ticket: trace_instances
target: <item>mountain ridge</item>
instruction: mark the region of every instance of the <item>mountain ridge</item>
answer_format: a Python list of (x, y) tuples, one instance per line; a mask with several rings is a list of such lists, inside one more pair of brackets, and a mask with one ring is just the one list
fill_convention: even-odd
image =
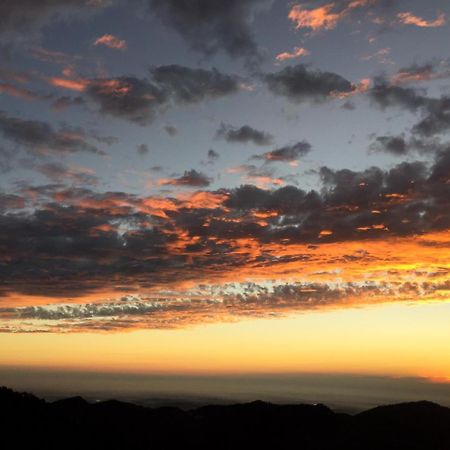
[(281, 405), (260, 401), (227, 405), (209, 405), (185, 411), (174, 407), (151, 408), (115, 400), (91, 403), (79, 396), (48, 402), (28, 393), (19, 393), (5, 387), (0, 387), (0, 420), (3, 436), (6, 441), (14, 440), (16, 448), (76, 449), (164, 449), (180, 447), (184, 449), (296, 448), (308, 450), (369, 450), (381, 448), (391, 450), (450, 450), (450, 409), (432, 402), (422, 401), (379, 406), (357, 414), (338, 413), (322, 404), (301, 404)]

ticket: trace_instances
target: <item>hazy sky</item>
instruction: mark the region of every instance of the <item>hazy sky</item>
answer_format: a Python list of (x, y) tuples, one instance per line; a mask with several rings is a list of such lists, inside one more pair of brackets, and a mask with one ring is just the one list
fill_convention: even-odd
[(450, 6), (446, 0), (349, 0), (294, 2), (281, 0), (8, 0), (0, 3), (0, 346), (0, 366), (7, 367), (158, 373), (347, 373), (422, 377), (441, 381), (450, 380), (449, 281), (450, 259), (450, 54)]

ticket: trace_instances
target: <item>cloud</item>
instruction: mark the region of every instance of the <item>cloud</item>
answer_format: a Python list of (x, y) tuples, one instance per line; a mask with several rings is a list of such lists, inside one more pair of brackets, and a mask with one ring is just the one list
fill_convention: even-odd
[(53, 100), (52, 105), (52, 110), (58, 112), (63, 110), (72, 106), (80, 106), (84, 105), (85, 101), (84, 101), (83, 97), (79, 96), (75, 97), (65, 96), (60, 96)]
[(28, 89), (21, 87), (16, 86), (10, 83), (0, 83), (0, 94), (5, 94), (16, 97), (26, 100), (32, 101), (37, 100), (41, 100), (45, 99), (45, 96), (40, 95)]
[(271, 4), (271, 1), (261, 0), (229, 0), (225, 2), (221, 0), (198, 0), (191, 2), (184, 0), (149, 0), (150, 10), (160, 18), (169, 27), (175, 29), (186, 42), (195, 50), (207, 56), (213, 55), (219, 51), (225, 51), (231, 58), (242, 58), (250, 65), (257, 64), (261, 59), (259, 51), (251, 30), (251, 23), (255, 14)]
[(244, 178), (247, 182), (251, 182), (261, 187), (278, 185), (279, 186), (285, 184), (284, 180), (275, 176), (275, 172), (274, 169), (266, 167), (258, 167), (254, 165), (250, 164), (244, 164), (234, 167), (228, 168), (226, 172), (233, 174), (240, 173), (244, 174)]
[(212, 163), (219, 159), (220, 157), (219, 153), (218, 153), (212, 149), (210, 149), (207, 154), (208, 162)]
[[(273, 184), (246, 185), (233, 189), (179, 191), (173, 196), (140, 196), (122, 192), (96, 192), (86, 187), (66, 186), (60, 183), (35, 187), (25, 185), (20, 192), (0, 196), (0, 246), (2, 250), (0, 269), (5, 283), (0, 283), (0, 296), (19, 293), (22, 300), (31, 296), (46, 296), (49, 302), (63, 298), (85, 298), (103, 291), (117, 292), (125, 287), (128, 292), (152, 292), (154, 298), (167, 289), (189, 289), (194, 285), (258, 279), (267, 281), (267, 275), (282, 280), (292, 277), (310, 279), (312, 272), (344, 268), (343, 276), (364, 282), (389, 278), (389, 283), (400, 280), (399, 271), (403, 271), (404, 281), (411, 281), (410, 255), (415, 254), (419, 265), (436, 269), (445, 266), (446, 251), (429, 253), (429, 247), (447, 248), (450, 219), (445, 212), (449, 210), (450, 149), (443, 147), (434, 154), (432, 165), (419, 161), (401, 163), (387, 170), (374, 167), (360, 171), (322, 167), (319, 172), (321, 189), (306, 191), (290, 185), (280, 187)], [(182, 177), (171, 179), (170, 185), (202, 188), (209, 181), (205, 175), (188, 170)], [(271, 168), (246, 165), (235, 170), (247, 177), (274, 177)], [(172, 298), (188, 298), (183, 295), (174, 293)], [(397, 270), (391, 278), (389, 270)]]
[(275, 57), (276, 61), (281, 62), (292, 59), (310, 55), (311, 53), (310, 51), (302, 47), (295, 47), (293, 51), (294, 52), (284, 52), (280, 53)]
[(148, 145), (144, 144), (140, 144), (138, 145), (137, 146), (137, 150), (140, 155), (145, 155), (149, 153), (149, 150)]
[(185, 171), (183, 175), (177, 178), (165, 179), (161, 180), (160, 184), (164, 185), (179, 186), (200, 187), (204, 187), (209, 186), (211, 182), (211, 178), (208, 177), (202, 173), (193, 169), (188, 171)]
[(293, 5), (289, 12), (288, 17), (295, 25), (296, 29), (309, 29), (315, 32), (334, 29), (338, 24), (341, 21), (362, 8), (371, 7), (377, 3), (377, 0), (349, 0), (347, 1), (338, 1), (332, 2), (313, 8), (307, 8), (301, 4), (297, 4)]
[(11, 211), (12, 210), (22, 209), (25, 207), (26, 203), (25, 199), (21, 196), (12, 194), (2, 194), (4, 193), (0, 194), (0, 212), (3, 212), (2, 213), (7, 210)]
[(263, 146), (269, 145), (273, 143), (273, 136), (269, 133), (255, 129), (247, 125), (244, 125), (238, 128), (228, 125), (222, 123), (220, 128), (216, 131), (216, 138), (223, 139), (229, 143), (253, 143), (254, 145)]
[(446, 24), (446, 17), (444, 13), (439, 13), (436, 19), (428, 21), (409, 12), (402, 12), (397, 14), (397, 17), (400, 22), (405, 25), (412, 25), (423, 28), (430, 28), (441, 27)]
[(238, 77), (230, 75), (224, 74), (215, 69), (208, 70), (202, 69), (193, 69), (186, 66), (174, 65), (159, 66), (151, 70), (152, 80), (163, 90), (169, 93), (174, 102), (187, 104), (200, 102), (205, 100), (223, 97), (229, 95), (236, 93), (240, 90), (240, 81)]
[(31, 28), (39, 27), (55, 16), (63, 16), (71, 14), (71, 18), (74, 12), (84, 12), (91, 13), (108, 6), (108, 2), (104, 1), (68, 0), (42, 0), (38, 1), (32, 0), (6, 0), (1, 2), (0, 7), (0, 32), (22, 32)]
[(220, 285), (198, 286), (194, 295), (189, 292), (175, 292), (176, 298), (169, 296), (149, 297), (137, 295), (124, 296), (114, 299), (105, 299), (96, 303), (68, 304), (60, 304), (11, 308), (0, 308), (0, 320), (8, 325), (7, 329), (18, 332), (30, 331), (36, 329), (55, 332), (68, 331), (120, 331), (126, 329), (152, 328), (157, 329), (180, 327), (207, 321), (219, 321), (250, 317), (271, 317), (293, 312), (321, 309), (329, 307), (364, 304), (395, 300), (400, 301), (420, 292), (422, 297), (431, 296), (439, 289), (439, 283), (412, 282), (408, 284), (404, 282), (391, 283), (380, 281), (367, 281), (365, 282), (343, 282), (337, 283), (309, 282), (231, 283)]
[(111, 49), (120, 50), (125, 50), (127, 47), (126, 41), (115, 36), (111, 34), (105, 34), (95, 39), (95, 40), (92, 45), (94, 46), (98, 46), (100, 45), (105, 46)]
[(216, 70), (194, 69), (177, 65), (153, 67), (149, 79), (132, 77), (103, 78), (91, 80), (87, 83), (86, 93), (87, 97), (99, 105), (101, 113), (124, 119), (142, 125), (150, 124), (156, 117), (175, 105), (195, 104), (204, 101), (218, 98), (233, 94), (240, 90), (239, 79), (235, 76), (223, 74)]
[(407, 87), (403, 87), (389, 84), (383, 78), (376, 78), (374, 85), (369, 92), (369, 98), (382, 108), (393, 107), (400, 107), (408, 110), (414, 112), (423, 107), (427, 106), (427, 98), (415, 89)]
[(303, 156), (307, 154), (311, 151), (311, 144), (304, 140), (291, 145), (287, 145), (269, 152), (267, 152), (261, 155), (256, 155), (251, 158), (256, 159), (263, 159), (266, 163), (277, 162), (284, 162), (293, 163), (297, 161), (299, 157)]
[(350, 94), (355, 90), (355, 86), (349, 81), (337, 74), (330, 72), (325, 72), (318, 70), (312, 70), (301, 64), (287, 67), (278, 72), (264, 75), (263, 80), (272, 93), (285, 97), (292, 102), (298, 103), (307, 101), (316, 102), (321, 102), (331, 97), (343, 94)]
[(437, 140), (423, 139), (416, 137), (406, 139), (404, 135), (398, 136), (378, 136), (375, 141), (371, 146), (371, 150), (384, 152), (399, 156), (403, 156), (415, 152), (422, 154), (437, 153), (445, 150), (445, 146)]
[(63, 127), (56, 131), (49, 123), (35, 120), (28, 120), (9, 116), (5, 113), (0, 111), (0, 133), (6, 139), (21, 146), (31, 153), (38, 154), (44, 154), (49, 152), (62, 153), (87, 152), (101, 154), (105, 153), (90, 141), (89, 137), (83, 130)]
[(59, 77), (51, 77), (47, 80), (50, 85), (54, 87), (80, 92), (84, 92), (89, 85), (89, 80), (80, 78), (74, 79), (65, 78)]
[(374, 86), (368, 92), (371, 99), (382, 108), (393, 107), (399, 107), (413, 112), (422, 114), (422, 118), (413, 126), (412, 133), (421, 137), (429, 138), (445, 132), (450, 129), (450, 97), (444, 95), (439, 98), (427, 97), (424, 91), (419, 91), (413, 88), (394, 85), (388, 83), (383, 79), (376, 79)]
[(382, 151), (396, 155), (405, 155), (408, 151), (408, 147), (404, 137), (400, 136), (380, 136), (376, 138), (376, 145), (372, 147), (378, 150)]
[(335, 7), (335, 3), (330, 3), (313, 9), (307, 9), (299, 4), (293, 6), (288, 15), (289, 19), (294, 22), (297, 29), (304, 28), (308, 28), (314, 31), (323, 30), (328, 30), (333, 29), (342, 18), (343, 14), (342, 12), (338, 13), (333, 11)]
[(450, 69), (448, 66), (448, 61), (441, 61), (438, 63), (433, 63), (431, 62), (423, 64), (418, 64), (416, 63), (400, 69), (393, 75), (389, 79), (390, 83), (396, 85), (415, 83), (448, 78), (450, 77)]
[(86, 95), (100, 106), (101, 113), (128, 120), (136, 123), (140, 125), (145, 125), (153, 120), (168, 100), (167, 93), (146, 80), (133, 77), (120, 77), (108, 79), (99, 79), (91, 81), (86, 91)]
[(52, 181), (60, 183), (63, 183), (79, 185), (94, 185), (98, 184), (98, 179), (95, 175), (93, 170), (79, 167), (67, 167), (57, 163), (47, 163), (36, 166), (36, 170), (44, 175)]
[(167, 125), (163, 127), (165, 128), (164, 129), (168, 135), (173, 137), (173, 136), (177, 135), (178, 131), (178, 130), (175, 126), (171, 125)]

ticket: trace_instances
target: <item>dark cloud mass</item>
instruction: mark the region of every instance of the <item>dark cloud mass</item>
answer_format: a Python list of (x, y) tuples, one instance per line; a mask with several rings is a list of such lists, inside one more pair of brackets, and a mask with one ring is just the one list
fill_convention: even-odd
[(408, 152), (408, 148), (407, 143), (404, 138), (405, 137), (399, 136), (380, 136), (376, 138), (376, 143), (373, 148), (380, 151), (384, 151), (388, 153), (391, 153), (395, 155), (404, 155)]
[(263, 75), (263, 80), (272, 93), (285, 97), (290, 101), (298, 103), (308, 101), (317, 102), (321, 102), (325, 100), (333, 94), (350, 94), (355, 88), (350, 82), (338, 74), (317, 70), (313, 70), (302, 64), (293, 66), (289, 66), (276, 73), (267, 74)]
[(3, 0), (0, 4), (0, 32), (11, 31), (22, 31), (31, 27), (41, 25), (52, 16), (56, 14), (68, 14), (80, 11), (95, 11), (108, 5), (108, 1), (96, 0)]
[(192, 48), (208, 56), (222, 50), (232, 57), (242, 57), (251, 65), (259, 62), (260, 58), (258, 47), (254, 39), (250, 24), (254, 15), (258, 10), (271, 4), (271, 0), (230, 0), (226, 1), (218, 0), (149, 0), (150, 10), (163, 20), (165, 24), (174, 29), (187, 41)]
[(234, 76), (223, 74), (215, 69), (208, 70), (202, 69), (193, 69), (188, 67), (177, 65), (158, 66), (151, 70), (152, 79), (166, 92), (170, 95), (174, 102), (179, 103), (197, 103), (204, 100), (217, 98), (229, 95), (235, 93), (240, 89), (239, 84), (239, 79)]
[(427, 105), (427, 98), (416, 89), (412, 88), (393, 85), (389, 84), (384, 79), (380, 78), (375, 80), (374, 86), (369, 92), (369, 97), (378, 105), (383, 108), (392, 107), (399, 107), (414, 112)]
[(48, 152), (62, 153), (87, 152), (102, 154), (105, 153), (95, 145), (89, 142), (89, 137), (82, 129), (75, 129), (67, 127), (56, 130), (48, 123), (36, 120), (28, 120), (15, 117), (11, 117), (0, 110), (0, 133), (8, 140), (23, 147), (28, 151), (37, 154), (44, 154)]
[[(88, 84), (86, 93), (89, 98), (100, 106), (101, 113), (124, 119), (143, 125), (150, 123), (160, 114), (172, 106), (178, 104), (192, 104), (233, 94), (239, 91), (239, 78), (234, 76), (223, 74), (216, 70), (193, 69), (177, 65), (161, 66), (152, 69), (150, 79), (140, 79), (133, 77), (106, 78), (91, 80)], [(173, 127), (169, 130), (174, 131)]]
[(144, 125), (152, 121), (161, 110), (168, 100), (168, 94), (145, 79), (140, 79), (133, 77), (118, 77), (120, 78), (94, 80), (90, 83), (86, 93), (89, 98), (99, 104), (101, 113), (129, 120), (138, 124)]
[(247, 125), (244, 125), (238, 128), (228, 125), (222, 123), (220, 128), (217, 130), (216, 137), (224, 140), (230, 143), (252, 143), (259, 146), (264, 146), (272, 144), (273, 140), (273, 136), (269, 133), (255, 129)]
[(425, 90), (418, 90), (414, 88), (398, 86), (387, 83), (384, 79), (377, 79), (373, 87), (369, 92), (369, 97), (378, 105), (383, 108), (394, 107), (401, 108), (416, 113), (420, 113), (421, 117), (411, 130), (416, 136), (428, 138), (447, 132), (450, 128), (450, 97), (444, 95), (438, 98), (427, 96)]
[[(341, 243), (397, 237), (411, 237), (449, 229), (450, 219), (443, 211), (448, 211), (450, 195), (450, 150), (438, 152), (431, 168), (422, 162), (402, 163), (386, 171), (373, 167), (363, 171), (321, 169), (322, 191), (305, 191), (291, 185), (269, 190), (247, 184), (235, 189), (192, 193), (192, 201), (173, 198), (140, 197), (120, 192), (97, 193), (85, 188), (65, 189), (57, 185), (35, 190), (25, 189), (28, 198), (18, 195), (1, 198), (3, 211), (0, 215), (2, 259), (0, 259), (1, 291), (54, 296), (82, 294), (105, 286), (128, 285), (150, 286), (156, 283), (174, 283), (207, 273), (224, 274), (229, 270), (254, 264), (271, 264), (276, 256), (266, 246), (282, 244), (284, 248), (298, 244)], [(167, 180), (166, 185), (204, 187), (211, 181), (204, 175), (192, 169), (180, 177)], [(243, 253), (239, 241), (250, 239), (259, 244), (261, 254)], [(33, 199), (35, 210), (26, 210), (28, 200)]]

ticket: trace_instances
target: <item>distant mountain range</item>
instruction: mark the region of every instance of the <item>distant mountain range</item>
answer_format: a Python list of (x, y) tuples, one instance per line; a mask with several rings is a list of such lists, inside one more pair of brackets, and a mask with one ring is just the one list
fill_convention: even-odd
[(258, 401), (243, 404), (207, 406), (187, 411), (172, 407), (148, 408), (114, 400), (90, 403), (79, 396), (49, 403), (30, 394), (16, 392), (4, 387), (0, 391), (0, 413), (1, 447), (6, 449), (79, 450), (94, 449), (135, 450), (154, 449), (211, 450), (234, 449), (362, 450), (450, 450), (450, 409), (426, 401), (382, 406), (354, 415), (334, 412), (324, 405), (279, 405)]

